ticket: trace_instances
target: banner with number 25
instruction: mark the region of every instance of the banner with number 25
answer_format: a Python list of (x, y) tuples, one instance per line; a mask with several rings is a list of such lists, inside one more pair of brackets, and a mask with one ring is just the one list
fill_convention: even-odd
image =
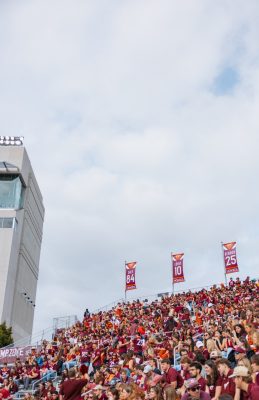
[(223, 243), (224, 262), (225, 266), (225, 272), (226, 274), (238, 272), (239, 270), (237, 262), (236, 246), (236, 242), (231, 242), (229, 243)]

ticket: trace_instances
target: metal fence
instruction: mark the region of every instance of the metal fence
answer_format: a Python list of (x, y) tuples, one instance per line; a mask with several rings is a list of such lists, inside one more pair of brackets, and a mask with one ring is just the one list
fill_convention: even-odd
[(113, 302), (94, 310), (93, 313), (96, 313), (102, 311), (107, 311), (111, 309), (117, 305), (118, 303), (122, 303), (136, 301), (138, 300), (143, 301), (151, 302), (156, 300), (160, 301), (159, 300), (166, 296), (170, 296), (172, 295), (190, 292), (196, 292), (202, 290), (207, 290), (212, 288), (213, 287), (219, 287), (223, 284), (221, 283), (217, 283), (219, 284), (214, 284), (192, 288), (188, 288), (188, 289), (171, 292), (166, 291), (154, 294), (147, 295), (127, 298), (126, 300), (122, 298), (118, 299), (117, 301)]
[(55, 333), (57, 329), (67, 329), (75, 324), (78, 320), (78, 319), (76, 315), (71, 315), (73, 316), (67, 316), (57, 317), (53, 319), (53, 324), (52, 326), (45, 329), (37, 332), (33, 334), (22, 339), (18, 340), (11, 344), (2, 348), (2, 349), (9, 348), (18, 347), (33, 346), (37, 346), (41, 344), (43, 340), (48, 340), (48, 341), (52, 340)]

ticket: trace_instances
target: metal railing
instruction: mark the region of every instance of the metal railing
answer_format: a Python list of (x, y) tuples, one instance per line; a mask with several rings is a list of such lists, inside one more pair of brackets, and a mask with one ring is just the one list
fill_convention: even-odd
[(114, 307), (119, 303), (125, 303), (140, 300), (147, 300), (148, 302), (161, 299), (164, 297), (182, 293), (195, 292), (202, 290), (207, 290), (212, 288), (213, 287), (219, 287), (224, 283), (216, 283), (218, 284), (213, 284), (205, 286), (190, 288), (183, 290), (175, 291), (174, 289), (174, 292), (170, 291), (159, 292), (159, 293), (140, 296), (136, 296), (125, 299), (121, 298), (114, 302), (108, 304), (92, 311), (92, 313), (96, 313), (102, 311), (107, 311)]
[(54, 381), (57, 377), (57, 371), (49, 371), (46, 375), (38, 380), (33, 382), (32, 387), (32, 391), (35, 391), (36, 386), (38, 386), (41, 382), (45, 382), (45, 381), (50, 379)]
[(47, 328), (43, 330), (37, 332), (31, 335), (16, 341), (11, 344), (1, 348), (1, 350), (15, 347), (38, 346), (42, 343), (43, 340), (51, 340), (57, 329), (67, 329), (73, 325), (78, 321), (78, 319), (76, 315), (71, 315), (73, 316), (58, 317), (54, 318), (53, 321), (53, 326)]

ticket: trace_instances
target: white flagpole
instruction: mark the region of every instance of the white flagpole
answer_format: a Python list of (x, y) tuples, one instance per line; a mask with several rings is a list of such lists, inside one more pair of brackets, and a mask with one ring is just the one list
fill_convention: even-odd
[(174, 296), (174, 274), (173, 259), (173, 255), (171, 252), (171, 271), (172, 287), (172, 293)]
[[(125, 304), (127, 301), (127, 281), (125, 281)], [(125, 261), (125, 280), (127, 275), (126, 274), (126, 269), (127, 261)]]
[(224, 253), (223, 242), (221, 242), (222, 253), (223, 257), (223, 266), (224, 270), (225, 282), (226, 287), (228, 283), (227, 278), (226, 270), (225, 265)]

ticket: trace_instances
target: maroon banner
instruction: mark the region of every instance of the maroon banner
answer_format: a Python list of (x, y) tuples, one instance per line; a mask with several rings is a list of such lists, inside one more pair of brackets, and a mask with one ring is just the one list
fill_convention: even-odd
[(238, 272), (239, 270), (237, 262), (236, 247), (236, 242), (231, 242), (229, 243), (223, 243), (224, 262), (225, 266), (225, 272), (226, 274)]
[(136, 266), (137, 262), (131, 262), (129, 263), (125, 263), (126, 278), (126, 282), (125, 291), (130, 290), (136, 289), (136, 285), (135, 276)]
[(18, 358), (23, 362), (25, 361), (27, 357), (31, 354), (36, 354), (41, 348), (41, 346), (36, 346), (38, 347), (32, 346), (28, 346), (24, 347), (20, 347), (4, 348), (0, 349), (0, 364), (6, 363), (11, 364), (13, 364), (16, 360)]
[(183, 267), (183, 263), (184, 253), (180, 253), (182, 254), (171, 254), (172, 262), (172, 280), (173, 284), (176, 283), (183, 282), (185, 281)]

